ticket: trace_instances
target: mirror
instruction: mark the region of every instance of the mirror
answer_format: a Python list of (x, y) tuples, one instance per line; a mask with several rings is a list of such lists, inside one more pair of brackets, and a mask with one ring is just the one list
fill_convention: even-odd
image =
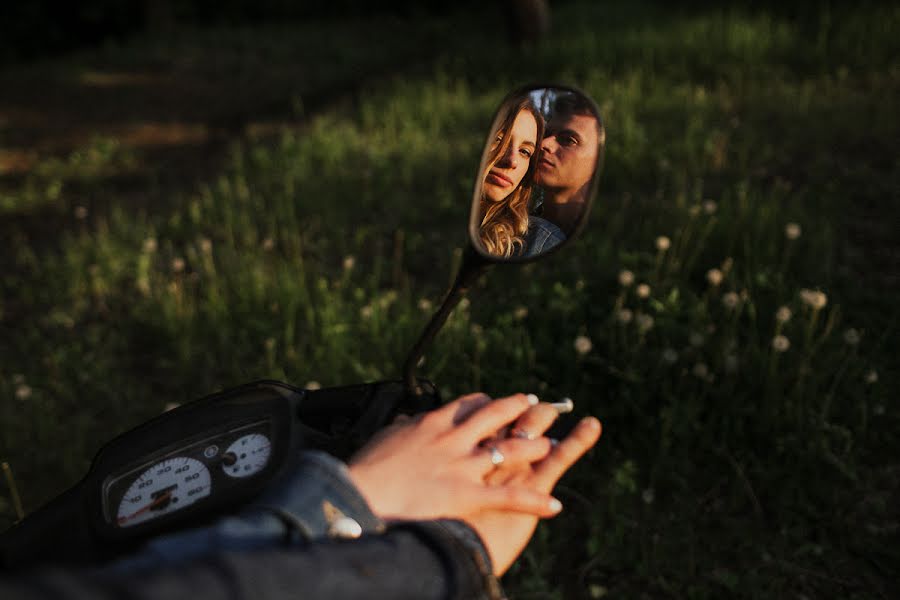
[(480, 254), (494, 262), (518, 262), (535, 259), (561, 247), (579, 233), (588, 215), (595, 192), (605, 144), (605, 130), (594, 100), (576, 89), (562, 86), (529, 86), (512, 92), (502, 103), (496, 114), (484, 148), (474, 191), (469, 226), (469, 241)]

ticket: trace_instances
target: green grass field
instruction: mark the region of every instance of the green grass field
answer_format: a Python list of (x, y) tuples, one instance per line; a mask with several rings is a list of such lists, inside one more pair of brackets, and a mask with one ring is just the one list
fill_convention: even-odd
[[(173, 65), (193, 47), (187, 77), (224, 81), (236, 69), (250, 83), (257, 73), (294, 120), (265, 135), (234, 138), (224, 159), (194, 177), (171, 177), (143, 149), (103, 134), (64, 156), (41, 154), (26, 172), (0, 185), (0, 229), (5, 239), (0, 265), (0, 460), (10, 463), (28, 511), (80, 478), (102, 442), (165, 409), (234, 384), (267, 377), (326, 386), (397, 377), (403, 358), (448, 284), (463, 244), (472, 181), (492, 112), (509, 87), (536, 80), (575, 84), (595, 97), (609, 129), (605, 170), (589, 227), (581, 240), (550, 260), (520, 269), (496, 269), (452, 316), (422, 368), (447, 399), (467, 391), (534, 391), (548, 401), (571, 395), (578, 414), (592, 413), (605, 423), (601, 443), (557, 492), (567, 510), (539, 533), (504, 582), (513, 598), (887, 598), (897, 590), (900, 464), (897, 356), (900, 39), (900, 8), (868, 4), (807, 13), (802, 19), (726, 8), (676, 12), (643, 3), (627, 9), (588, 3), (554, 7), (554, 32), (540, 48), (513, 49), (484, 22), (458, 17), (428, 24), (429, 55), (422, 59), (404, 23), (347, 24), (345, 33), (360, 45), (335, 53), (317, 52), (310, 27), (216, 31), (168, 45), (147, 39), (34, 65), (35, 72), (77, 80), (97, 66)], [(4, 482), (0, 487), (0, 525), (15, 520), (12, 497)], [(299, 83), (285, 66), (303, 51), (312, 56)], [(378, 25), (396, 33), (385, 47), (371, 32)], [(231, 49), (221, 63), (210, 57), (219, 46)], [(380, 74), (360, 80), (361, 63)]]

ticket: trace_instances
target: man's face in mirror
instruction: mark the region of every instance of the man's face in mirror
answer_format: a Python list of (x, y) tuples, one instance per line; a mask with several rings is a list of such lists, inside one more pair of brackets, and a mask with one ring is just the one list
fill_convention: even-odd
[(542, 155), (537, 170), (537, 184), (548, 190), (579, 190), (587, 184), (593, 176), (596, 164), (599, 141), (597, 118), (581, 114), (565, 114), (553, 117), (548, 123), (541, 145)]

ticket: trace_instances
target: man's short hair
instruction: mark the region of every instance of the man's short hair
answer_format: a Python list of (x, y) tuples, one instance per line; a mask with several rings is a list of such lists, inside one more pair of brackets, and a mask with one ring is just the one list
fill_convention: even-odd
[(605, 140), (605, 134), (603, 126), (597, 114), (593, 105), (585, 96), (575, 93), (565, 93), (556, 97), (553, 104), (552, 113), (553, 117), (568, 117), (576, 115), (587, 116), (595, 119), (597, 130), (599, 143), (603, 144)]

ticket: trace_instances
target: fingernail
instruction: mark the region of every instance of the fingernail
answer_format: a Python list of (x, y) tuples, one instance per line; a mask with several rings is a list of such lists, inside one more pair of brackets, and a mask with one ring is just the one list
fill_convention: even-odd
[(559, 513), (563, 507), (562, 503), (556, 498), (552, 498), (548, 503), (548, 506), (551, 511), (555, 513)]
[(596, 429), (600, 423), (595, 418), (591, 417), (587, 417), (581, 420), (581, 424), (592, 429)]
[(550, 403), (550, 406), (557, 410), (558, 414), (565, 414), (573, 411), (574, 407), (574, 402), (569, 398), (564, 398), (561, 402), (555, 403)]
[(539, 402), (539, 398), (534, 394), (528, 394), (527, 396), (527, 400), (530, 406), (534, 406), (538, 404)]

